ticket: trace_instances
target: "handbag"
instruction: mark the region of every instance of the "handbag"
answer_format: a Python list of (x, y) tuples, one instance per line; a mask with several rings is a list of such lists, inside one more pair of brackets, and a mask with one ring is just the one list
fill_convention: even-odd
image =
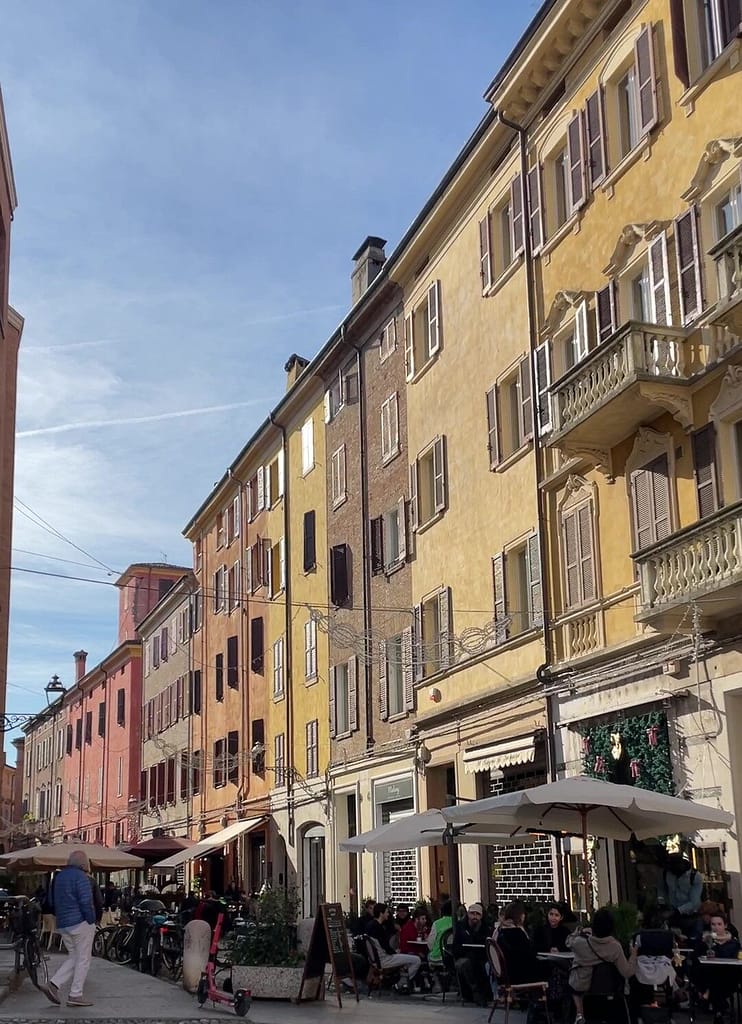
[(604, 959), (592, 945), (589, 939), (585, 936), (586, 941), (590, 949), (600, 962), (592, 968), (592, 974), (588, 994), (605, 997), (614, 997), (623, 993), (625, 983), (623, 978), (614, 963)]

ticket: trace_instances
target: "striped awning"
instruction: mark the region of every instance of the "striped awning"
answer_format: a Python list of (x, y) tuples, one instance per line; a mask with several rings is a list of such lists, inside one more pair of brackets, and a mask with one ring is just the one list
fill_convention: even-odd
[(497, 743), (471, 748), (464, 751), (463, 756), (464, 771), (468, 774), (500, 769), (512, 766), (533, 763), (535, 759), (535, 739), (533, 734), (501, 741)]

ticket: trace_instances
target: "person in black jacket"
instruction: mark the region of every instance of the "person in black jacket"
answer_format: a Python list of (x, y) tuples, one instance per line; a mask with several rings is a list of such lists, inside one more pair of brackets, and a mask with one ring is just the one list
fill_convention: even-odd
[(385, 903), (375, 903), (373, 910), (373, 917), (366, 927), (365, 934), (373, 940), (377, 947), (381, 968), (389, 968), (400, 967), (403, 976), (396, 987), (398, 991), (408, 991), (410, 983), (422, 965), (419, 955), (395, 953), (390, 944), (387, 923), (389, 919), (389, 909)]
[(548, 905), (546, 923), (536, 928), (533, 935), (533, 943), (537, 953), (567, 952), (566, 940), (571, 932), (563, 922), (563, 912), (555, 902)]
[(523, 984), (543, 980), (544, 970), (537, 958), (535, 948), (525, 928), (525, 905), (519, 901), (514, 901), (505, 909), (502, 922), (497, 931), (496, 938), (505, 959), (508, 979), (511, 984)]
[(486, 947), (487, 931), (483, 919), (483, 908), (481, 903), (473, 903), (468, 907), (466, 919), (458, 922), (454, 930), (453, 949), (456, 970), (459, 977), (464, 998), (470, 995), (477, 1006), (484, 1006), (488, 1005), (490, 989), (485, 969), (486, 961)]

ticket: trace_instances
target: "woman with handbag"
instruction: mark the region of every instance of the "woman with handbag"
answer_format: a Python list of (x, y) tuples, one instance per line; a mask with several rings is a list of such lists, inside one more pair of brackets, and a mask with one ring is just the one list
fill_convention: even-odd
[(614, 919), (610, 911), (602, 907), (593, 914), (592, 928), (576, 932), (567, 939), (567, 946), (574, 954), (574, 961), (569, 980), (576, 1008), (576, 1024), (584, 1024), (583, 996), (594, 989), (594, 973), (615, 968), (624, 979), (630, 978), (636, 973), (637, 950), (633, 947), (630, 957), (626, 958), (622, 945), (614, 935)]

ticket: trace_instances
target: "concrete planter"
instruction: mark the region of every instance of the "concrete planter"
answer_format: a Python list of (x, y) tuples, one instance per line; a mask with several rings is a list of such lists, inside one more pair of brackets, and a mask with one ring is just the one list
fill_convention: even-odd
[[(303, 967), (261, 966), (250, 966), (242, 965), (233, 967), (232, 972), (233, 990), (244, 989), (250, 991), (254, 999), (279, 999), (297, 1001), (303, 974)], [(307, 979), (302, 995), (302, 1001), (316, 999), (322, 979)]]

